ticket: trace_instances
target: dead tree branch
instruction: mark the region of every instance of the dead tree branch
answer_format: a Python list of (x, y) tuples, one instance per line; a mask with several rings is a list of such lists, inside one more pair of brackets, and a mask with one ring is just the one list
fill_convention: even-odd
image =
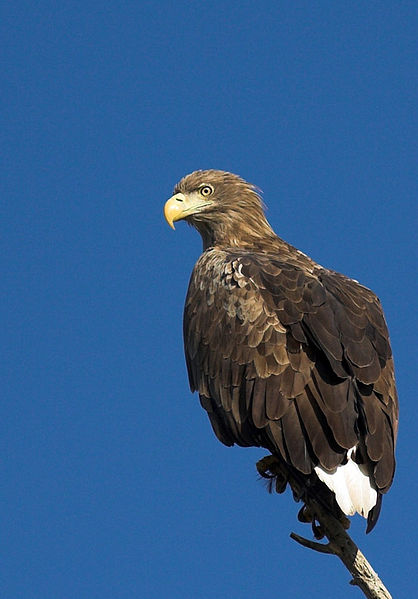
[(361, 589), (367, 599), (392, 599), (391, 595), (364, 555), (353, 541), (346, 531), (349, 525), (348, 520), (343, 517), (339, 520), (331, 514), (322, 503), (307, 496), (299, 480), (283, 470), (282, 466), (274, 456), (269, 456), (257, 462), (257, 469), (262, 477), (275, 481), (277, 490), (281, 493), (285, 488), (284, 478), (291, 487), (296, 499), (303, 499), (305, 505), (299, 513), (299, 520), (306, 522), (311, 522), (314, 535), (318, 540), (325, 536), (329, 543), (321, 543), (304, 538), (292, 532), (290, 537), (303, 546), (318, 552), (336, 555), (343, 563), (353, 577), (349, 584), (357, 586)]

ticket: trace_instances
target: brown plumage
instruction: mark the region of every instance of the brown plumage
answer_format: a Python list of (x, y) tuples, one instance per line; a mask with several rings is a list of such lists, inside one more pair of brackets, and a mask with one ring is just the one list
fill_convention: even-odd
[(360, 509), (368, 519), (368, 531), (373, 527), (379, 514), (381, 497), (390, 487), (394, 473), (394, 447), (397, 433), (398, 409), (392, 357), (387, 328), (378, 298), (358, 282), (322, 267), (277, 236), (265, 218), (262, 203), (255, 187), (233, 174), (212, 170), (195, 172), (180, 180), (165, 209), (168, 222), (184, 219), (198, 230), (203, 240), (203, 252), (192, 273), (184, 309), (184, 346), (191, 390), (199, 393), (201, 404), (208, 413), (215, 434), (225, 445), (262, 446), (278, 457), (283, 465), (313, 488), (318, 487), (318, 476), (332, 489), (326, 478), (351, 460), (368, 478), (376, 496), (375, 503)]

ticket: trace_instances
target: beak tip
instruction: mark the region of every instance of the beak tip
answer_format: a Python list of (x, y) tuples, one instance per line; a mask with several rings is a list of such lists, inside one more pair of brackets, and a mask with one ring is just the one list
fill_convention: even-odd
[(169, 226), (175, 231), (175, 228), (173, 223), (178, 220), (181, 220), (183, 215), (184, 209), (184, 204), (185, 196), (179, 193), (173, 196), (165, 203), (164, 208), (164, 216)]

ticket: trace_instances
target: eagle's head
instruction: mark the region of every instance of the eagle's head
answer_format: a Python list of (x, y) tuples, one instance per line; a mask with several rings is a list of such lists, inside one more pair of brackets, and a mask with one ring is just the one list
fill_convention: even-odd
[(165, 218), (172, 229), (175, 221), (184, 220), (196, 228), (202, 236), (204, 248), (216, 245), (227, 247), (246, 247), (254, 244), (256, 238), (269, 237), (274, 234), (266, 220), (264, 214), (262, 201), (255, 186), (247, 182), (238, 176), (228, 172), (216, 170), (198, 170), (181, 179), (174, 189), (174, 194), (166, 203), (164, 209)]

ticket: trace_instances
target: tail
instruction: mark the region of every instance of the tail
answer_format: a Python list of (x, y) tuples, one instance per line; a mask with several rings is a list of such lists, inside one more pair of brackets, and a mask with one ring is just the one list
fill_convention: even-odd
[(378, 519), (381, 507), (382, 495), (375, 487), (366, 471), (365, 467), (354, 462), (354, 453), (351, 449), (346, 463), (336, 468), (332, 471), (327, 471), (318, 466), (314, 468), (315, 472), (309, 475), (303, 474), (284, 462), (281, 457), (274, 455), (269, 455), (257, 462), (257, 469), (262, 478), (267, 480), (268, 490), (283, 493), (289, 483), (295, 500), (310, 503), (309, 498), (313, 499), (318, 502), (338, 520), (342, 523), (346, 530), (349, 526), (349, 521), (346, 517), (357, 512), (367, 519), (367, 534), (373, 529)]
[(356, 446), (347, 451), (347, 458), (346, 462), (331, 471), (327, 471), (320, 466), (315, 467), (315, 471), (318, 477), (330, 490), (334, 492), (336, 500), (343, 513), (349, 516), (353, 515), (357, 512), (368, 520), (367, 532), (370, 532), (376, 523), (380, 512), (381, 504), (381, 495), (377, 490), (366, 464), (360, 464), (356, 462)]

